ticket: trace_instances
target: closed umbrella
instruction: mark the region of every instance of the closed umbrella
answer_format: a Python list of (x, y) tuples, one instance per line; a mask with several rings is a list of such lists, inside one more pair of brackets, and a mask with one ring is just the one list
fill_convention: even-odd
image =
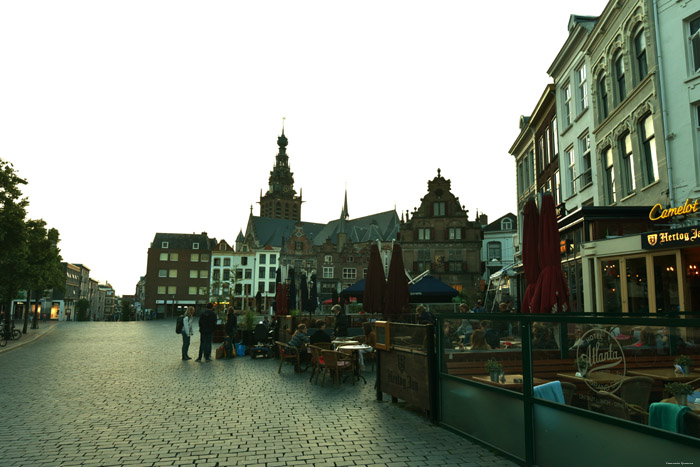
[(296, 288), (294, 271), (293, 267), (288, 270), (288, 279), (289, 283), (288, 288), (288, 303), (287, 303), (289, 310), (298, 310), (296, 292)]
[(530, 199), (524, 207), (523, 226), (522, 255), (523, 266), (527, 287), (525, 291), (521, 309), (521, 313), (531, 313), (530, 306), (532, 297), (540, 271), (538, 255), (538, 245), (539, 213), (536, 205), (534, 199)]
[(301, 310), (309, 313), (313, 310), (309, 310), (309, 298), (307, 281), (306, 274), (302, 274), (300, 278), (300, 302)]
[(367, 274), (364, 285), (364, 289), (362, 303), (362, 307), (364, 312), (373, 314), (377, 313), (382, 314), (384, 305), (384, 295), (386, 287), (386, 283), (383, 266), (382, 266), (379, 249), (376, 244), (372, 244), (370, 248), (370, 254)]
[(557, 313), (570, 311), (568, 286), (562, 272), (559, 247), (560, 243), (560, 237), (557, 224), (553, 198), (551, 194), (544, 194), (539, 219), (539, 256), (540, 272), (530, 304), (531, 313)]
[(391, 315), (406, 313), (409, 300), (409, 286), (405, 271), (401, 246), (396, 242), (393, 247), (386, 288), (384, 302), (384, 315)]
[(312, 273), (310, 280), (310, 293), (309, 302), (310, 312), (313, 313), (316, 309), (318, 305), (318, 297), (317, 288), (316, 275)]

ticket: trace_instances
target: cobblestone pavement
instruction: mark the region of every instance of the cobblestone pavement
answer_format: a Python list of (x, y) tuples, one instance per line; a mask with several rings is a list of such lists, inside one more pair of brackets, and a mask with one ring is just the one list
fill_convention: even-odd
[[(376, 401), (372, 374), (367, 370), (368, 384), (315, 385), (308, 382), (309, 372), (297, 374), (286, 363), (278, 375), (279, 360), (242, 358), (199, 363), (180, 360), (181, 337), (174, 333), (174, 320), (124, 323), (59, 323), (31, 343), (0, 353), (0, 372), (3, 376), (0, 409), (4, 419), (0, 427), (0, 466), (108, 466), (181, 465), (260, 466), (317, 465), (321, 466), (516, 465), (486, 449), (437, 426), (398, 404)], [(195, 334), (189, 354), (196, 356), (199, 338)]]

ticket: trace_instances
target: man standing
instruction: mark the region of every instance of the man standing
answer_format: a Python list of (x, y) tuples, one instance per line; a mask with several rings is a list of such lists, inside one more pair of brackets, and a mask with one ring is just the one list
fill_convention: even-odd
[(212, 340), (213, 334), (217, 320), (217, 316), (213, 310), (214, 306), (211, 302), (207, 303), (205, 311), (202, 314), (199, 319), (200, 343), (198, 358), (195, 360), (199, 363), (204, 355), (205, 361), (211, 361), (211, 356)]
[(189, 306), (183, 318), (183, 327), (181, 332), (183, 340), (182, 351), (182, 360), (190, 360), (191, 358), (188, 354), (190, 343), (191, 336), (193, 335), (193, 317), (195, 309), (193, 306)]

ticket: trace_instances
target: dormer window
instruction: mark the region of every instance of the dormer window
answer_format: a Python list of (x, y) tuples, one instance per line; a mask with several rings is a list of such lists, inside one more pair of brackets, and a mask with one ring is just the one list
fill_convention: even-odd
[(169, 247), (169, 242), (165, 241), (163, 241), (162, 244), (162, 248), (164, 248), (165, 249)]
[(512, 220), (507, 218), (508, 219), (503, 219), (501, 225), (501, 230), (512, 230)]
[(196, 250), (199, 249), (199, 243), (193, 243), (192, 248), (192, 249)]

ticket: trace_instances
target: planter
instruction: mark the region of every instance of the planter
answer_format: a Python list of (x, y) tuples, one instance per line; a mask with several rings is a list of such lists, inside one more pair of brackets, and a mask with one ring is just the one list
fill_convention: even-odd
[(682, 369), (684, 375), (686, 375), (690, 373), (690, 366), (688, 365), (681, 365), (681, 369)]
[(688, 406), (688, 395), (686, 394), (682, 394), (684, 395), (676, 395), (674, 396), (679, 406)]
[(499, 380), (499, 372), (493, 371), (495, 372), (490, 372), (490, 380), (493, 382), (498, 382)]

